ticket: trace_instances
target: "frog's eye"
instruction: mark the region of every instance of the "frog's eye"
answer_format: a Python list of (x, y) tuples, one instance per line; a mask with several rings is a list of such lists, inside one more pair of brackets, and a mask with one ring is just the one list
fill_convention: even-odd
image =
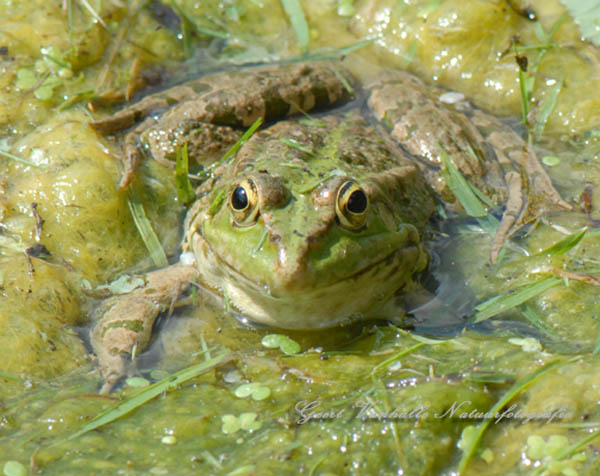
[(336, 201), (336, 213), (340, 222), (344, 227), (355, 230), (360, 228), (365, 225), (367, 212), (369, 204), (368, 198), (365, 192), (357, 185), (353, 182), (347, 181), (342, 184), (338, 190)]
[(231, 193), (229, 203), (234, 217), (235, 223), (239, 226), (248, 226), (255, 223), (258, 215), (258, 194), (256, 185), (252, 179), (246, 179), (236, 186)]

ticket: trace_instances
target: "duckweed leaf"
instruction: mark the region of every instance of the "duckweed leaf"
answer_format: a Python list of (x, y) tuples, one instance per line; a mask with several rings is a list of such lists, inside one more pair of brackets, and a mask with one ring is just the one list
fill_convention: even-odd
[(564, 449), (569, 446), (569, 441), (567, 437), (563, 435), (550, 435), (549, 439), (545, 446), (545, 454), (550, 456), (555, 457)]
[(263, 337), (261, 341), (262, 345), (269, 348), (277, 348), (279, 347), (282, 352), (287, 355), (291, 355), (299, 353), (301, 349), (300, 345), (298, 343), (286, 336), (281, 334), (270, 334)]
[(226, 434), (231, 434), (235, 433), (240, 430), (241, 426), (239, 419), (235, 416), (230, 414), (226, 414), (221, 417), (223, 423), (222, 428), (222, 432)]
[(558, 165), (561, 161), (560, 157), (549, 155), (548, 156), (544, 156), (541, 160), (544, 165), (551, 167)]
[(271, 395), (271, 391), (269, 387), (264, 386), (259, 383), (249, 383), (247, 384), (242, 384), (236, 389), (234, 393), (237, 397), (241, 398), (245, 398), (251, 396), (253, 400), (258, 401), (263, 400), (267, 398)]
[(171, 435), (166, 435), (161, 438), (161, 443), (167, 445), (175, 445), (177, 441), (175, 436)]
[(21, 463), (17, 461), (9, 460), (4, 464), (3, 469), (3, 474), (6, 476), (28, 476), (29, 473), (26, 467)]
[(512, 338), (508, 339), (508, 342), (514, 345), (520, 346), (524, 352), (538, 352), (542, 350), (542, 347), (540, 343), (537, 339), (530, 337), (525, 338)]
[(126, 384), (131, 387), (135, 387), (139, 388), (146, 387), (151, 384), (148, 380), (142, 377), (131, 377), (127, 379), (126, 380)]
[(473, 317), (473, 322), (480, 322), (495, 316), (500, 313), (511, 309), (523, 303), (552, 287), (557, 285), (563, 281), (559, 278), (555, 277), (548, 277), (531, 284), (524, 286), (517, 291), (503, 295), (494, 297), (476, 306), (477, 311)]
[(477, 435), (477, 428), (472, 425), (468, 425), (462, 430), (460, 439), (457, 444), (458, 448), (464, 451), (468, 450), (475, 442)]
[(33, 88), (37, 83), (38, 79), (33, 71), (29, 69), (25, 68), (20, 68), (17, 72), (17, 80), (15, 86), (19, 89), (25, 90)]
[[(569, 439), (564, 435), (550, 435), (547, 441), (538, 435), (533, 435), (527, 438), (527, 456), (532, 459), (545, 462), (544, 466), (538, 466), (538, 470), (534, 474), (539, 474), (548, 469), (554, 474), (562, 474), (566, 476), (577, 475), (579, 474), (573, 466), (586, 461), (588, 456), (582, 452), (574, 454), (584, 444), (590, 441), (589, 436), (569, 447)], [(591, 434), (592, 438), (599, 435)]]
[(262, 423), (256, 420), (257, 414), (253, 412), (248, 412), (246, 413), (242, 413), (238, 418), (234, 415), (228, 414), (221, 417), (223, 423), (222, 428), (223, 433), (230, 434), (235, 433), (241, 429), (249, 431), (255, 431), (261, 428)]
[(494, 455), (493, 451), (489, 448), (486, 448), (481, 452), (480, 457), (489, 464), (490, 463), (494, 460)]
[(260, 421), (256, 421), (257, 414), (253, 412), (248, 412), (246, 413), (242, 413), (239, 418), (241, 428), (248, 431), (254, 431), (260, 429), (262, 425)]
[(537, 435), (530, 435), (527, 440), (527, 456), (534, 460), (538, 460), (542, 459), (545, 454), (545, 441), (541, 436)]
[(54, 77), (49, 77), (45, 80), (44, 80), (40, 86), (34, 90), (34, 96), (38, 99), (43, 100), (47, 100), (51, 99), (54, 94), (54, 89), (59, 86), (60, 86), (61, 82), (58, 78)]
[(108, 284), (100, 285), (95, 288), (98, 291), (108, 290), (111, 294), (125, 294), (130, 292), (136, 289), (144, 286), (145, 282), (143, 278), (127, 275), (123, 275), (116, 280)]
[(564, 448), (556, 455), (554, 459), (538, 468), (534, 475), (535, 476), (539, 475), (548, 469), (553, 463), (564, 460), (570, 457), (572, 461), (577, 461), (581, 462), (587, 460), (586, 454), (576, 453), (577, 452), (591, 441), (600, 436), (600, 430), (597, 430), (568, 447)]

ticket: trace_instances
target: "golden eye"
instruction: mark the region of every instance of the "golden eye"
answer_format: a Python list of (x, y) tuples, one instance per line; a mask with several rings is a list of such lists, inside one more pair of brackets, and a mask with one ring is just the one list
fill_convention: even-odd
[(231, 192), (229, 202), (235, 222), (238, 226), (249, 226), (255, 223), (258, 217), (259, 208), (258, 205), (258, 194), (256, 185), (252, 179), (246, 179), (235, 186)]
[(353, 182), (347, 181), (342, 184), (338, 190), (336, 201), (336, 214), (342, 226), (354, 230), (361, 228), (365, 224), (367, 212), (369, 204), (368, 198), (365, 192), (357, 185)]

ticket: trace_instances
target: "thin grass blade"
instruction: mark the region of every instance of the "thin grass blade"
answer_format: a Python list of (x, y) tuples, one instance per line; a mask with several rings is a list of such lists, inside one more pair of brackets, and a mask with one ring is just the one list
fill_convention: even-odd
[(249, 138), (253, 135), (255, 131), (259, 128), (263, 121), (262, 117), (259, 117), (245, 132), (228, 151), (224, 154), (222, 158), (212, 164), (205, 170), (199, 174), (199, 177), (209, 176), (211, 172), (219, 166), (227, 162), (228, 159), (234, 155)]
[(147, 217), (137, 189), (136, 187), (129, 187), (128, 194), (127, 203), (137, 229), (145, 244), (154, 263), (158, 267), (164, 267), (168, 266), (168, 260), (157, 236), (154, 231), (150, 222)]
[(86, 423), (82, 428), (67, 438), (70, 440), (78, 437), (90, 431), (94, 430), (114, 421), (141, 406), (162, 393), (179, 385), (231, 359), (233, 355), (228, 349), (223, 349), (215, 355), (215, 357), (199, 364), (188, 367), (165, 378), (149, 386), (144, 388), (134, 395), (126, 400), (119, 403), (115, 406), (101, 413), (91, 420)]
[(500, 313), (512, 309), (547, 290), (561, 283), (562, 279), (555, 277), (548, 277), (531, 284), (524, 286), (515, 292), (501, 296), (496, 296), (480, 304), (475, 308), (477, 311), (473, 317), (473, 322), (477, 323), (495, 316)]
[(188, 164), (189, 164), (188, 147), (187, 142), (181, 147), (177, 147), (176, 156), (176, 167), (175, 176), (177, 195), (180, 202), (186, 205), (195, 200), (195, 193), (188, 176), (189, 169)]
[[(186, 22), (188, 30), (191, 27), (200, 35), (223, 39), (231, 39), (232, 35), (227, 32), (220, 31), (197, 25), (181, 8), (176, 2), (170, 3), (177, 14), (180, 17), (182, 24), (182, 31), (184, 26)], [(185, 49), (185, 40), (184, 38), (184, 51)], [(182, 36), (184, 34), (183, 30), (182, 32)]]
[(569, 251), (577, 245), (581, 240), (584, 236), (587, 231), (587, 228), (584, 228), (579, 231), (568, 236), (546, 249), (540, 252), (539, 255), (553, 255), (551, 256), (561, 255)]
[(370, 373), (372, 377), (380, 370), (388, 366), (395, 361), (401, 358), (414, 352), (425, 345), (427, 345), (423, 342), (419, 342), (419, 343), (412, 346), (404, 350), (381, 362), (374, 367), (373, 368)]
[(540, 138), (543, 132), (549, 117), (556, 105), (558, 96), (564, 83), (561, 78), (550, 90), (543, 100), (538, 113), (536, 123), (534, 129), (534, 134), (537, 141)]
[(282, 7), (290, 20), (290, 22), (296, 34), (301, 50), (303, 53), (308, 51), (309, 41), (309, 31), (305, 16), (300, 3), (298, 0), (281, 0)]
[(45, 170), (47, 170), (43, 167), (25, 159), (23, 159), (7, 151), (0, 149), (0, 156), (2, 156), (6, 158), (38, 169)]
[(453, 163), (444, 149), (439, 145), (440, 155), (442, 160), (443, 168), (442, 173), (446, 179), (449, 187), (468, 215), (474, 217), (483, 217), (488, 214), (486, 209), (480, 200), (474, 192), (471, 186)]
[(79, 0), (81, 4), (85, 7), (92, 16), (99, 23), (106, 29), (108, 29), (108, 28), (105, 22), (89, 3), (87, 0)]
[[(501, 415), (500, 410), (516, 396), (525, 390), (546, 374), (560, 366), (576, 361), (581, 356), (575, 356), (565, 360), (555, 360), (545, 365), (523, 378), (517, 381), (490, 410), (488, 413), (492, 415)], [(486, 429), (492, 421), (497, 421), (499, 417), (491, 418), (485, 420), (476, 427), (476, 433), (469, 448), (465, 449), (462, 457), (459, 463), (458, 476), (464, 474), (465, 469), (474, 453)]]

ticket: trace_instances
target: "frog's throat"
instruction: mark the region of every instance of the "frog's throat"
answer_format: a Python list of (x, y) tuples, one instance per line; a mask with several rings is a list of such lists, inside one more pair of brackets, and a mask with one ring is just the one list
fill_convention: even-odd
[(370, 264), (351, 276), (324, 287), (316, 287), (273, 296), (267, 286), (257, 283), (235, 269), (217, 254), (201, 234), (196, 233), (191, 240), (201, 278), (206, 284), (224, 295), (233, 306), (252, 321), (266, 325), (288, 329), (313, 329), (330, 327), (361, 318), (390, 318), (377, 312), (387, 303), (389, 299), (410, 280), (413, 274), (424, 269), (429, 257), (420, 243), (413, 243), (397, 249), (376, 262)]

